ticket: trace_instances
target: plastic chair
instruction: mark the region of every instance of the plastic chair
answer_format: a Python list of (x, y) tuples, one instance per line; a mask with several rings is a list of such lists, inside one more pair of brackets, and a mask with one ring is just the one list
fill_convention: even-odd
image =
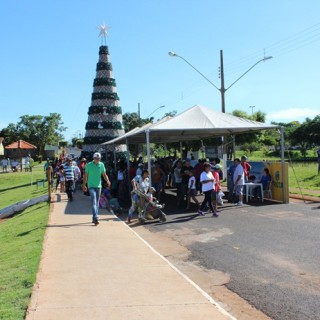
[(269, 181), (267, 187), (264, 191), (264, 198), (272, 200), (272, 181), (273, 180)]

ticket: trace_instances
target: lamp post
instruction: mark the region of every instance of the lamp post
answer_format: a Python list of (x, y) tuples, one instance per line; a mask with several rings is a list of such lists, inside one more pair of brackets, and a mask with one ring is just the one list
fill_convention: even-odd
[(148, 118), (158, 110), (165, 107), (165, 105), (162, 105), (160, 106), (150, 113), (147, 117)]
[(253, 114), (253, 109), (256, 107), (254, 106), (250, 106), (248, 107), (252, 109), (252, 116)]
[(221, 110), (224, 114), (225, 112), (225, 92), (229, 89), (245, 75), (258, 64), (261, 62), (265, 62), (265, 61), (270, 59), (274, 57), (268, 56), (263, 58), (258, 61), (239, 77), (230, 85), (226, 88), (225, 89), (224, 82), (224, 78), (223, 57), (223, 52), (224, 51), (220, 50), (220, 63), (221, 83), (221, 87), (219, 88), (203, 74), (195, 67), (188, 61), (183, 57), (179, 55), (172, 51), (168, 53), (171, 57), (177, 57), (181, 59), (187, 63), (190, 66), (198, 73), (204, 78), (214, 87), (221, 92)]
[[(221, 112), (225, 114), (225, 92), (229, 89), (259, 63), (268, 60), (272, 58), (272, 56), (268, 56), (263, 58), (258, 61), (253, 65), (245, 72), (226, 88), (225, 89), (224, 78), (224, 71), (223, 56), (223, 52), (224, 51), (220, 50), (220, 69), (221, 87), (219, 88), (203, 74), (195, 67), (188, 61), (183, 57), (171, 51), (168, 54), (172, 57), (177, 57), (183, 60), (205, 79), (215, 88), (221, 93)], [(222, 149), (224, 149), (224, 136), (222, 136)], [(222, 151), (223, 155), (226, 152)], [(233, 150), (236, 150), (235, 149), (233, 145)]]

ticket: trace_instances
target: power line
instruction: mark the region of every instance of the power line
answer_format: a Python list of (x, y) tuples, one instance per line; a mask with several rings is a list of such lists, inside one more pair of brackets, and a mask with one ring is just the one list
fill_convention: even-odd
[[(316, 23), (318, 24), (313, 25), (287, 37), (270, 45), (267, 46), (263, 49), (258, 50), (240, 58), (227, 62), (224, 66), (224, 73), (228, 78), (232, 75), (241, 73), (245, 69), (246, 69), (259, 59), (263, 58), (266, 54), (271, 55), (275, 58), (285, 55), (302, 48), (310, 45), (320, 40), (320, 23)], [(198, 85), (198, 88), (195, 88), (195, 85), (200, 83), (201, 79), (200, 79), (181, 91), (183, 93), (184, 99), (193, 95), (192, 91), (197, 91), (202, 90), (208, 85)], [(208, 74), (210, 78), (215, 79), (219, 79), (219, 72), (217, 67), (215, 74), (212, 72)], [(176, 102), (173, 104), (177, 104), (180, 102)], [(165, 104), (170, 105), (170, 102)]]
[[(300, 31), (283, 39), (265, 47), (264, 48), (266, 51), (274, 57), (288, 53), (306, 46), (320, 40), (320, 22), (314, 25)], [(258, 51), (256, 51), (246, 56), (227, 63), (224, 67), (231, 70), (242, 64), (250, 64), (257, 59), (258, 56), (261, 57), (262, 50), (261, 49)]]

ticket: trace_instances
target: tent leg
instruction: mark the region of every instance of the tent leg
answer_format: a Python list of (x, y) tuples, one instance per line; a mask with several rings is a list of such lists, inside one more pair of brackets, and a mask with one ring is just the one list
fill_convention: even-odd
[(282, 172), (283, 178), (282, 176), (283, 184), (283, 203), (287, 203), (287, 198), (286, 189), (287, 191), (286, 184), (285, 168), (284, 153), (284, 148), (285, 150), (284, 143), (284, 128), (282, 127), (280, 127), (281, 143), (281, 156)]
[(148, 168), (149, 173), (149, 177), (150, 187), (152, 187), (151, 170), (151, 165), (150, 148), (150, 131), (148, 128), (146, 131), (146, 138), (147, 152)]
[(130, 162), (129, 158), (130, 156), (129, 147), (128, 141), (126, 138), (126, 146), (127, 150), (126, 154), (127, 162), (127, 167), (128, 185), (129, 189), (128, 189), (130, 193), (131, 188), (130, 173)]

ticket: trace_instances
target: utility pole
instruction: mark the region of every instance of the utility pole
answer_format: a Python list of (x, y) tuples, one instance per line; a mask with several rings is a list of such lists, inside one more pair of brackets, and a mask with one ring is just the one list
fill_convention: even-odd
[[(225, 113), (225, 91), (226, 91), (224, 83), (224, 71), (223, 56), (223, 52), (224, 51), (220, 50), (220, 71), (221, 85), (220, 89), (221, 97), (221, 112), (224, 113)], [(225, 136), (221, 136), (221, 146), (222, 158), (226, 152), (226, 145), (225, 147), (226, 138)], [(225, 163), (226, 159), (222, 159), (224, 160), (224, 171), (223, 173), (225, 177), (226, 173), (226, 169), (225, 171), (226, 165), (226, 163)]]
[(223, 52), (224, 51), (220, 50), (220, 70), (221, 86), (220, 90), (221, 94), (221, 112), (224, 113), (225, 113), (225, 91), (226, 91), (224, 83), (224, 73), (223, 56)]

